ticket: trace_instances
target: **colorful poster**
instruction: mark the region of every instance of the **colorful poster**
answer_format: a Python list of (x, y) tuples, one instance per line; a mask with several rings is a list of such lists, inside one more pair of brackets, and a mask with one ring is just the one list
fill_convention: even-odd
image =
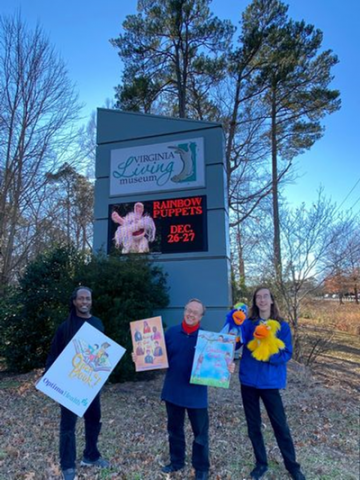
[(95, 328), (86, 321), (57, 359), (36, 385), (36, 388), (80, 417), (82, 417), (94, 398), (100, 390), (117, 364), (125, 353), (125, 349)]
[(190, 383), (194, 384), (205, 385), (216, 387), (229, 388), (231, 375), (229, 371), (229, 365), (233, 362), (235, 343), (233, 335), (212, 332), (200, 330), (198, 336), (192, 370), (191, 374)]
[(161, 316), (135, 321), (130, 323), (131, 335), (132, 340), (136, 371), (142, 371), (168, 368), (168, 362), (164, 335)]

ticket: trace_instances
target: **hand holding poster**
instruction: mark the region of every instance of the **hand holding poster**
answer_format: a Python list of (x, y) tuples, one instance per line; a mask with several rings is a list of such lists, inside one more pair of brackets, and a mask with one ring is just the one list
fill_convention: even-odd
[(125, 349), (95, 328), (85, 322), (50, 368), (38, 382), (36, 388), (80, 417), (81, 418), (108, 378), (112, 371), (125, 353)]
[(233, 361), (235, 343), (233, 335), (212, 332), (200, 330), (198, 336), (192, 370), (191, 374), (190, 383), (195, 384), (212, 386), (216, 387), (229, 388), (231, 375), (229, 368)]
[(135, 366), (137, 372), (141, 371), (168, 368), (168, 362), (164, 335), (161, 317), (154, 317), (152, 318), (130, 322), (131, 335), (133, 347)]

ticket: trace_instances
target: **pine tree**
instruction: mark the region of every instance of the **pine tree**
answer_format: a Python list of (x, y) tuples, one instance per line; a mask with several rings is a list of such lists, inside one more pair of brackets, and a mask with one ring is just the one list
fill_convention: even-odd
[[(328, 88), (333, 78), (331, 71), (339, 60), (330, 50), (322, 50), (323, 35), (321, 31), (303, 21), (294, 21), (288, 18), (287, 13), (288, 7), (278, 0), (254, 0), (244, 13), (244, 30), (253, 35), (253, 31), (264, 33), (264, 39), (255, 59), (256, 67), (253, 77), (253, 84), (261, 93), (261, 102), (264, 107), (267, 121), (267, 133), (271, 146), (273, 218), (274, 232), (274, 264), (276, 276), (281, 278), (281, 255), (279, 209), (279, 177), (290, 168), (292, 160), (298, 155), (309, 149), (324, 134), (324, 127), (321, 122), (325, 115), (332, 113), (340, 108), (339, 91)], [(263, 30), (264, 19), (271, 19), (265, 32)]]
[(178, 117), (206, 118), (211, 114), (212, 106), (208, 93), (210, 88), (224, 75), (224, 56), (232, 36), (234, 29), (229, 21), (222, 21), (212, 15), (209, 8), (210, 0), (138, 0), (138, 15), (129, 15), (123, 24), (125, 33), (110, 41), (119, 51), (119, 55), (124, 64), (123, 84), (117, 87), (117, 106), (124, 109), (153, 113), (161, 104), (161, 111)]

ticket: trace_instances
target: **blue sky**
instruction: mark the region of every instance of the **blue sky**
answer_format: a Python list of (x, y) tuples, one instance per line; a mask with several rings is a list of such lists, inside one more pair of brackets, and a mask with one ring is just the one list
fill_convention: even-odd
[[(341, 90), (342, 109), (325, 119), (326, 132), (323, 138), (314, 145), (310, 151), (299, 157), (296, 162), (296, 169), (299, 176), (295, 183), (286, 187), (284, 194), (291, 203), (311, 202), (316, 199), (318, 188), (322, 185), (327, 196), (332, 198), (343, 209), (353, 208), (353, 212), (360, 212), (360, 159), (358, 143), (360, 136), (359, 126), (360, 90), (359, 86), (360, 70), (360, 2), (356, 0), (288, 0), (290, 18), (313, 24), (324, 32), (323, 48), (330, 48), (338, 55), (340, 62), (334, 69), (335, 79), (331, 87)], [(0, 14), (10, 14), (20, 8), (23, 17), (31, 27), (38, 21), (48, 35), (52, 43), (66, 62), (70, 79), (76, 84), (81, 101), (84, 105), (84, 123), (92, 111), (102, 106), (107, 98), (113, 99), (115, 85), (120, 82), (121, 64), (116, 51), (109, 43), (109, 39), (118, 35), (126, 15), (136, 12), (137, 0), (52, 0), (0, 0)], [(230, 19), (237, 25), (241, 14), (250, 0), (213, 0), (212, 9), (217, 16)]]

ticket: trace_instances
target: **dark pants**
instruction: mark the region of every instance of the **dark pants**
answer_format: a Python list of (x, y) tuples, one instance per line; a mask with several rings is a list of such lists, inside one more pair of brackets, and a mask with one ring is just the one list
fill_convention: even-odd
[(252, 443), (257, 465), (267, 466), (267, 457), (261, 428), (260, 398), (262, 399), (271, 423), (277, 442), (283, 458), (286, 469), (291, 473), (299, 472), (300, 466), (296, 461), (295, 449), (287, 422), (285, 412), (280, 394), (278, 389), (259, 389), (242, 385), (241, 386), (242, 399), (248, 428), (249, 437)]
[[(76, 446), (75, 429), (78, 416), (69, 410), (62, 406), (61, 407), (60, 436), (60, 462), (62, 470), (65, 470), (71, 468), (75, 468), (76, 456)], [(101, 427), (100, 418), (101, 420), (100, 395), (97, 395), (84, 414), (85, 426), (85, 448), (83, 453), (84, 457), (92, 461), (96, 460), (100, 457), (100, 453), (97, 448), (97, 442)]]
[(167, 415), (168, 421), (167, 427), (169, 436), (170, 458), (171, 464), (177, 468), (182, 468), (185, 463), (185, 449), (186, 447), (184, 430), (185, 412), (186, 410), (190, 421), (194, 437), (192, 448), (192, 464), (196, 471), (209, 471), (209, 421), (207, 408), (187, 408), (175, 405), (169, 402), (166, 402)]

